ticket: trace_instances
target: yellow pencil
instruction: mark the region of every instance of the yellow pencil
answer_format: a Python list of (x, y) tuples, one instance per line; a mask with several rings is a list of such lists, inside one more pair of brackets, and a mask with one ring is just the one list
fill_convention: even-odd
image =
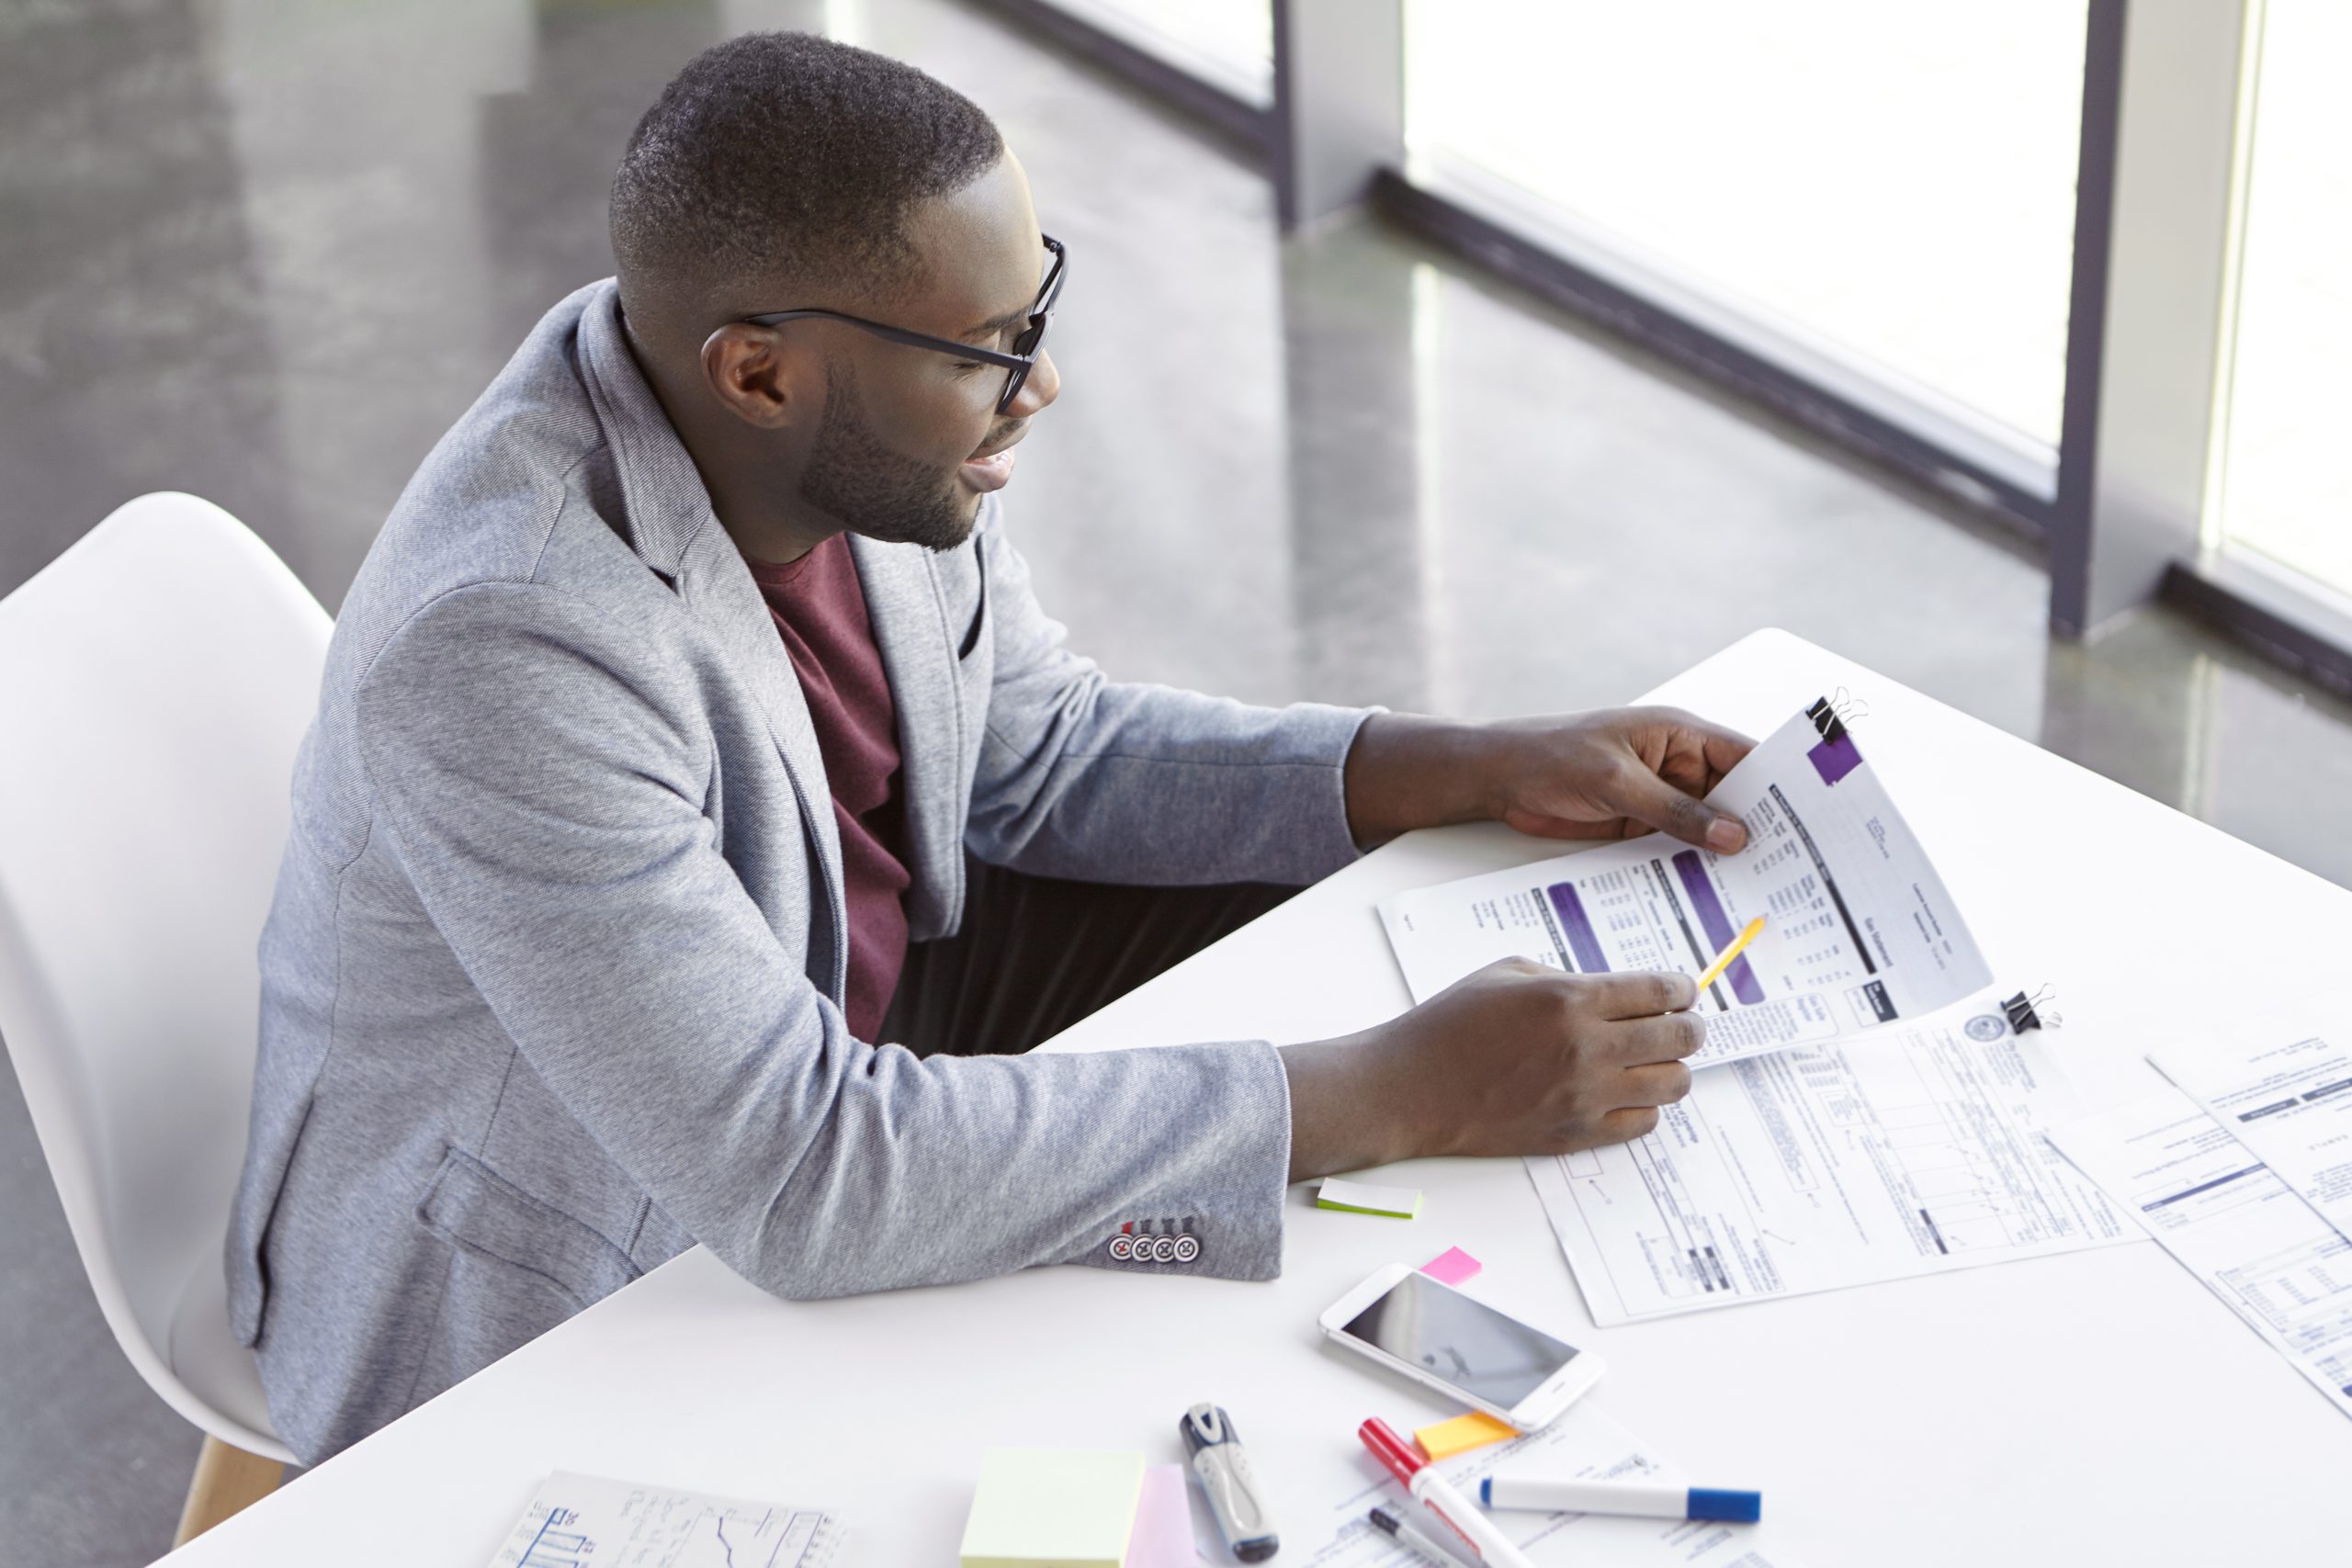
[(1702, 994), (1717, 980), (1732, 962), (1751, 941), (1763, 931), (1767, 922), (1765, 917), (1758, 916), (1718, 954), (1698, 981), (1697, 987)]

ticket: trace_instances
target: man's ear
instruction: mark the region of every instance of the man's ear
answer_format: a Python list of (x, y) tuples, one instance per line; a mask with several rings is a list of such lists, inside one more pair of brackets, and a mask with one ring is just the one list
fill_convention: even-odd
[(699, 358), (703, 379), (723, 408), (757, 429), (779, 429), (799, 415), (813, 369), (806, 355), (786, 348), (773, 329), (731, 321), (715, 330), (704, 342)]

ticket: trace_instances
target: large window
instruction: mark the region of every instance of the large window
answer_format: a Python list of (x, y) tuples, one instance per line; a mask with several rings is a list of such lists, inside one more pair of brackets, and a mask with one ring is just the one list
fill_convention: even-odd
[[(2273, 656), (2352, 688), (2352, 100), (2337, 80), (2352, 60), (2352, 0), (1972, 0), (1965, 5), (1794, 0), (994, 0), (1011, 10), (1054, 7), (1126, 49), (1127, 76), (1265, 150), (1286, 224), (1317, 222), (1364, 199), (1394, 220), (1902, 476), (1932, 485), (2039, 537), (2050, 549), (2052, 629), (2080, 636), (2160, 595), (2217, 619)], [(1275, 34), (1287, 93), (1273, 102)]]
[(1794, 5), (1713, 0), (1647, 6), (1615, 0), (1408, 0), (1406, 130), (1416, 158), (1469, 164), (1602, 231), (1657, 274), (1688, 279), (1797, 338), (1812, 341), (2047, 454), (2059, 438), (2086, 19), (2086, 0), (1977, 0), (1965, 6), (1827, 0)]
[(2242, 545), (2343, 592), (2352, 593), (2352, 98), (2344, 92), (2343, 74), (2352, 64), (2352, 6), (2340, 0), (2267, 0), (2261, 21), (2237, 291), (2235, 344), (2225, 387), (2218, 508), (2208, 515), (2209, 541)]
[(1051, 4), (1261, 108), (1273, 101), (1272, 0), (1046, 0)]

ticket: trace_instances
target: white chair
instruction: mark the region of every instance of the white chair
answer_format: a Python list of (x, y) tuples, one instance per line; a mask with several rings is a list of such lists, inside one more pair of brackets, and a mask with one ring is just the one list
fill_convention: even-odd
[(245, 1144), (257, 1019), (256, 945), (287, 837), (292, 761), (318, 694), (332, 619), (269, 548), (226, 512), (193, 496), (162, 492), (131, 501), (0, 604), (0, 1024), (90, 1284), (121, 1349), (158, 1395), (208, 1434), (179, 1528), (182, 1541), (276, 1487), (291, 1455), (274, 1434), (253, 1357), (228, 1328), (222, 1260), (226, 1223)]

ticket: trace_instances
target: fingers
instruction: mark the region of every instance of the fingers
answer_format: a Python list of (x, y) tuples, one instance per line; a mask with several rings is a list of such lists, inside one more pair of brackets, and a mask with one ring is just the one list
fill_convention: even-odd
[(1696, 1053), (1706, 1042), (1706, 1015), (1685, 1011), (1626, 1021), (1608, 1034), (1614, 1058), (1629, 1065), (1678, 1062)]
[(1628, 834), (1623, 818), (1589, 819), (1565, 818), (1510, 807), (1504, 811), (1500, 819), (1515, 831), (1532, 837), (1571, 840), (1600, 840), (1637, 835), (1647, 829), (1636, 829)]
[(1701, 725), (1705, 759), (1713, 780), (1718, 780), (1744, 760), (1757, 744), (1753, 739), (1736, 732)]
[(1630, 763), (1618, 773), (1609, 792), (1610, 803), (1626, 817), (1694, 846), (1726, 853), (1736, 852), (1746, 844), (1746, 830), (1738, 819), (1675, 787), (1656, 773), (1637, 763)]
[(1694, 759), (1703, 764), (1709, 788), (1754, 750), (1755, 740), (1739, 732), (1713, 723), (1685, 710), (1668, 707), (1638, 710), (1642, 716), (1663, 727), (1667, 732), (1666, 745), (1669, 758), (1695, 754)]
[(1691, 1073), (1688, 1066), (1679, 1060), (1649, 1064), (1630, 1068), (1623, 1073), (1620, 1092), (1625, 1108), (1653, 1108), (1679, 1102), (1688, 1095), (1691, 1086)]
[(1625, 1142), (1645, 1135), (1656, 1129), (1659, 1121), (1659, 1111), (1646, 1107), (1628, 1107), (1612, 1111), (1600, 1119), (1597, 1130), (1600, 1142)]
[(1689, 1010), (1698, 998), (1693, 976), (1669, 972), (1633, 972), (1582, 976), (1582, 984), (1589, 988), (1600, 1018), (1615, 1020), (1651, 1018)]

